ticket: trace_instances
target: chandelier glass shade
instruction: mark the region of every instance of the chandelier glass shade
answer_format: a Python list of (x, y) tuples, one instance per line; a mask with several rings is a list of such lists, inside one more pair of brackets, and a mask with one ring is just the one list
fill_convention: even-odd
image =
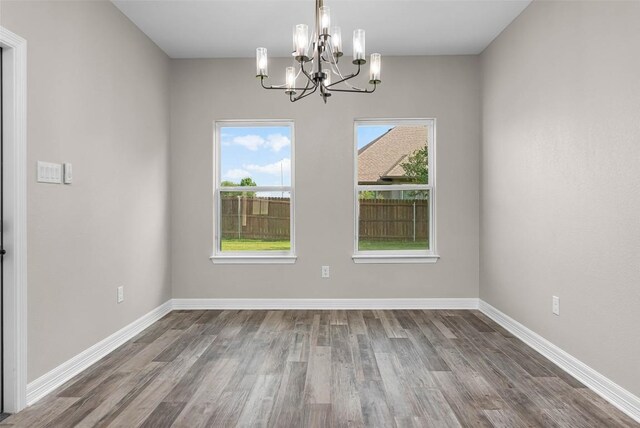
[(264, 89), (284, 91), (292, 103), (318, 92), (326, 104), (328, 98), (335, 92), (343, 92), (369, 94), (374, 92), (377, 86), (381, 81), (381, 56), (378, 52), (371, 54), (369, 68), (369, 88), (362, 88), (352, 85), (349, 81), (360, 74), (362, 66), (366, 64), (365, 31), (361, 29), (353, 30), (353, 58), (352, 63), (356, 68), (354, 72), (344, 75), (340, 69), (339, 60), (344, 55), (343, 48), (343, 41), (340, 27), (331, 27), (330, 7), (324, 5), (322, 0), (316, 0), (316, 8), (315, 31), (310, 37), (308, 24), (297, 24), (293, 30), (293, 49), (292, 54), (294, 65), (285, 69), (285, 84), (266, 86), (265, 81), (268, 77), (268, 57), (266, 48), (260, 47), (256, 49), (256, 75), (260, 80), (261, 85)]

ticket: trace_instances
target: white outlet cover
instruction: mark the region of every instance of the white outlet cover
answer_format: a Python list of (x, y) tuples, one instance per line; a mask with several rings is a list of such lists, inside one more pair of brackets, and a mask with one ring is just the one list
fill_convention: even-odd
[(124, 291), (122, 286), (121, 286), (117, 288), (117, 303), (120, 303), (124, 301)]
[(330, 276), (330, 267), (328, 266), (322, 266), (321, 271), (321, 277), (324, 278), (329, 278)]
[(559, 297), (557, 296), (553, 296), (552, 299), (552, 313), (559, 316), (560, 314), (560, 304)]
[(72, 165), (71, 163), (64, 163), (64, 184), (71, 184), (73, 180)]

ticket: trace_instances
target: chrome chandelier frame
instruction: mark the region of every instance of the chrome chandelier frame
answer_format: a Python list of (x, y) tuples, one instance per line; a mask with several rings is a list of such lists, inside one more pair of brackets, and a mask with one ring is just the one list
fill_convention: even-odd
[[(365, 45), (364, 30), (358, 29), (354, 31), (353, 44), (353, 64), (357, 66), (356, 72), (346, 75), (341, 72), (338, 61), (343, 55), (341, 33), (339, 27), (329, 28), (330, 21), (329, 8), (323, 5), (323, 0), (316, 0), (315, 21), (315, 31), (309, 44), (308, 27), (302, 24), (296, 26), (294, 30), (294, 50), (292, 54), (297, 67), (287, 67), (285, 77), (285, 83), (281, 85), (264, 85), (268, 75), (266, 48), (257, 48), (256, 53), (256, 75), (264, 89), (285, 91), (292, 103), (307, 97), (318, 91), (324, 102), (335, 92), (341, 92), (367, 94), (373, 93), (380, 83), (381, 56), (377, 53), (371, 54), (369, 83), (372, 88), (360, 88), (352, 85), (349, 81), (359, 75), (363, 65), (367, 63), (365, 56)], [(296, 79), (302, 75), (306, 80), (306, 84), (300, 88), (295, 85)], [(332, 82), (331, 75), (337, 76), (338, 80)], [(337, 88), (338, 84), (344, 84), (343, 88)]]

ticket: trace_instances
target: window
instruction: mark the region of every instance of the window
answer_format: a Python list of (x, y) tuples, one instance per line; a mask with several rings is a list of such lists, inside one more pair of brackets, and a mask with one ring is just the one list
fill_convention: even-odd
[(268, 262), (291, 263), (295, 261), (294, 241), (293, 178), (294, 128), (292, 121), (218, 121), (215, 127), (214, 149), (215, 201), (214, 253), (211, 260), (215, 263), (263, 263)]
[(355, 122), (354, 136), (355, 142), (355, 220), (354, 261), (359, 263), (436, 262), (434, 217), (435, 206), (435, 121), (431, 119), (404, 119), (400, 120), (359, 120)]

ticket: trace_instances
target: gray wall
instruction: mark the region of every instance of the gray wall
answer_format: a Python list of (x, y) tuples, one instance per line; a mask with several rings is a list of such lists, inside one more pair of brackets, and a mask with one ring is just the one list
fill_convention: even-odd
[[(28, 376), (31, 381), (133, 321), (170, 298), (168, 170), (169, 107), (169, 59), (109, 2), (3, 2), (0, 24), (28, 40)], [(35, 183), (37, 160), (74, 163), (74, 183), (70, 186)], [(116, 305), (116, 288), (119, 284), (125, 286), (125, 302)]]
[[(483, 53), (483, 131), (481, 233), (481, 298), (493, 305), (632, 392), (640, 395), (640, 372), (637, 368), (640, 354), (640, 173), (640, 2), (535, 2)], [(561, 298), (561, 316), (551, 315), (552, 294)]]
[[(384, 58), (383, 83), (375, 95), (335, 95), (326, 106), (316, 95), (292, 105), (280, 92), (261, 90), (255, 77), (255, 60), (172, 60), (171, 87), (172, 247), (173, 295), (177, 298), (290, 298), (478, 297), (478, 240), (480, 121), (480, 73), (478, 56), (452, 57)], [(437, 121), (438, 242), (441, 259), (435, 264), (383, 265), (355, 265), (351, 259), (353, 248), (353, 119), (357, 118), (435, 117)], [(213, 217), (212, 198), (212, 150), (213, 124), (215, 119), (261, 119), (266, 118), (294, 119), (296, 128), (296, 230), (298, 261), (293, 265), (213, 265), (209, 260), (212, 250)], [(270, 63), (270, 70), (279, 82), (288, 60)], [(320, 265), (331, 265), (331, 279), (320, 279)]]

